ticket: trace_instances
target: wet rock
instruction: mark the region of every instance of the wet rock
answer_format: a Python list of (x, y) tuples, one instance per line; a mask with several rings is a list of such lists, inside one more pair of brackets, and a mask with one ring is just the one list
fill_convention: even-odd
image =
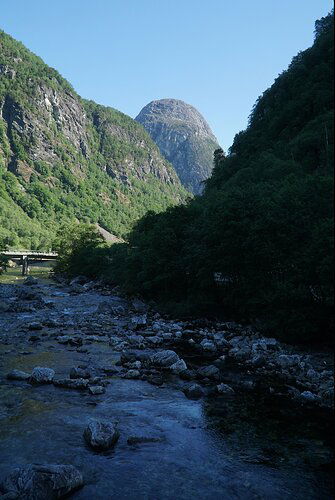
[(39, 282), (38, 281), (36, 278), (32, 276), (29, 276), (24, 280), (24, 284), (29, 286), (34, 285), (35, 285)]
[(115, 366), (110, 366), (112, 367), (103, 367), (102, 369), (105, 374), (106, 372), (106, 375), (114, 375), (119, 374), (120, 370), (119, 368)]
[(217, 351), (217, 349), (214, 343), (211, 341), (207, 339), (204, 339), (200, 344), (201, 348), (205, 351), (213, 353)]
[(250, 364), (255, 367), (260, 367), (265, 365), (266, 363), (266, 358), (261, 354), (255, 354), (249, 361)]
[(126, 363), (127, 368), (132, 369), (138, 370), (141, 369), (142, 365), (141, 361), (137, 360), (137, 361), (129, 363)]
[(130, 362), (134, 362), (138, 359), (138, 355), (136, 351), (123, 351), (121, 354), (120, 358), (120, 362), (123, 366), (124, 365)]
[(136, 379), (140, 377), (140, 373), (139, 370), (130, 370), (125, 373), (124, 377), (128, 379)]
[(280, 349), (280, 347), (279, 343), (276, 339), (272, 338), (261, 338), (263, 339), (259, 339), (254, 342), (253, 342), (251, 347), (253, 352), (265, 351), (272, 350), (272, 351)]
[(187, 370), (187, 366), (184, 360), (183, 359), (179, 359), (177, 362), (170, 366), (170, 369), (173, 373), (178, 374), (186, 370)]
[(285, 369), (285, 368), (289, 368), (298, 365), (301, 359), (302, 358), (298, 355), (292, 355), (282, 354), (278, 356), (276, 360), (276, 364)]
[(91, 421), (88, 425), (84, 431), (84, 438), (88, 445), (95, 450), (101, 451), (109, 449), (114, 446), (119, 438), (119, 433), (115, 425), (111, 423), (107, 422), (99, 421)]
[(144, 314), (133, 316), (131, 319), (131, 321), (135, 328), (137, 328), (144, 327), (147, 323), (147, 316), (145, 312)]
[(174, 351), (170, 350), (163, 350), (165, 351), (160, 351), (156, 353), (151, 356), (151, 360), (152, 364), (159, 367), (168, 368), (179, 360), (179, 356)]
[(173, 334), (171, 333), (165, 332), (167, 333), (162, 333), (161, 337), (162, 337), (163, 340), (167, 342), (171, 340), (172, 340), (173, 336)]
[(197, 375), (201, 378), (213, 378), (217, 379), (218, 378), (220, 374), (220, 370), (214, 365), (207, 365), (209, 366), (202, 367), (197, 370)]
[(58, 336), (57, 338), (57, 342), (61, 344), (68, 344), (70, 342), (71, 338), (70, 336), (66, 335), (61, 335), (63, 336)]
[(20, 370), (15, 369), (13, 370), (7, 374), (6, 378), (9, 380), (14, 380), (23, 381), (28, 380), (30, 376), (29, 374), (25, 372)]
[(70, 378), (73, 379), (88, 379), (91, 377), (91, 373), (87, 370), (81, 368), (77, 368), (73, 367), (75, 368), (71, 368), (70, 373)]
[(34, 342), (39, 341), (42, 339), (37, 335), (32, 335), (29, 337), (29, 341)]
[(59, 379), (53, 381), (54, 385), (60, 387), (65, 388), (82, 390), (87, 388), (89, 383), (90, 382), (86, 379)]
[(309, 380), (313, 382), (317, 382), (319, 380), (320, 376), (320, 374), (313, 369), (309, 369), (307, 372), (306, 376)]
[(163, 338), (158, 336), (151, 336), (146, 339), (148, 343), (148, 344), (155, 345), (153, 346), (161, 344), (163, 342)]
[(134, 445), (146, 443), (153, 443), (162, 442), (164, 438), (156, 437), (136, 436), (131, 436), (127, 438), (127, 444), (132, 445)]
[(89, 386), (89, 390), (90, 394), (95, 395), (99, 395), (105, 393), (105, 388), (102, 386), (96, 385), (94, 386)]
[(216, 388), (218, 393), (223, 394), (234, 394), (235, 391), (228, 385), (226, 384), (222, 383), (216, 386)]
[(17, 495), (17, 497), (11, 497), (29, 500), (50, 500), (63, 498), (75, 490), (83, 486), (83, 478), (80, 472), (76, 468), (71, 465), (34, 465), (36, 464), (14, 469), (4, 480), (1, 485), (2, 491), (6, 494), (12, 493)]
[(29, 381), (33, 384), (45, 384), (52, 383), (55, 373), (53, 369), (45, 367), (35, 367), (32, 372)]
[(127, 340), (133, 347), (137, 347), (144, 343), (144, 337), (141, 335), (132, 335), (128, 337), (127, 336)]
[(307, 402), (316, 402), (320, 400), (319, 396), (309, 391), (305, 391), (301, 393), (300, 396), (301, 399)]
[(28, 329), (31, 330), (41, 330), (43, 329), (43, 325), (39, 322), (32, 322), (28, 324)]
[(251, 352), (250, 348), (246, 347), (245, 348), (235, 347), (235, 348), (229, 350), (229, 356), (237, 360), (238, 361), (245, 361), (248, 359), (249, 359)]
[(159, 375), (149, 374), (146, 378), (147, 381), (151, 384), (157, 386), (162, 386), (164, 382), (164, 379)]
[(193, 380), (197, 378), (197, 374), (195, 370), (185, 369), (187, 370), (181, 371), (179, 375), (181, 379), (186, 380)]
[(203, 389), (200, 385), (196, 384), (192, 384), (184, 389), (183, 391), (186, 397), (190, 399), (198, 399), (204, 396), (205, 394), (204, 390)]

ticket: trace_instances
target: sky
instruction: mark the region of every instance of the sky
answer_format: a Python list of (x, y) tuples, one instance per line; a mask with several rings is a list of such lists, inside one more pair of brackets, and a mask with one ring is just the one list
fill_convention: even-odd
[(21, 42), (64, 76), (81, 96), (115, 108), (133, 117), (150, 101), (163, 98), (181, 99), (194, 106), (202, 113), (225, 151), (231, 146), (235, 134), (246, 127), (251, 109), (257, 98), (288, 65), (294, 55), (312, 45), (315, 20), (326, 15), (332, 8), (332, 1), (327, 0), (94, 0), (0, 0), (0, 28)]

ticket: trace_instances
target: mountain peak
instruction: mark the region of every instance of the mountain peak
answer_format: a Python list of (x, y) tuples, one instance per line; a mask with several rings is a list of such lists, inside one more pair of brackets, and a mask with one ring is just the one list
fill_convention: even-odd
[(213, 152), (219, 147), (218, 142), (205, 119), (197, 109), (181, 100), (168, 98), (152, 101), (144, 107), (135, 119), (142, 124), (159, 148), (164, 157), (173, 165), (183, 185), (191, 191), (197, 194), (203, 189), (201, 183), (210, 176), (213, 166)]

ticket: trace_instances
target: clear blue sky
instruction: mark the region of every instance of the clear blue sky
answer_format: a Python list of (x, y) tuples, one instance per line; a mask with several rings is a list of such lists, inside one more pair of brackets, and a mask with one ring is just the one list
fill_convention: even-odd
[(332, 1), (327, 0), (51, 0), (0, 0), (0, 28), (21, 41), (69, 80), (80, 95), (120, 110), (133, 117), (151, 100), (170, 97), (184, 100), (199, 109), (209, 123), (225, 150), (230, 146), (236, 133), (246, 127), (249, 113), (256, 99), (287, 66), (294, 55), (312, 44), (315, 20), (327, 14), (332, 9)]

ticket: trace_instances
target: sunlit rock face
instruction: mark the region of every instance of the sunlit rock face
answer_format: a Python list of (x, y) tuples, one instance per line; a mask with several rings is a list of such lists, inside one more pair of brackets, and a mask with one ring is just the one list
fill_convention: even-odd
[(172, 99), (162, 99), (151, 102), (143, 108), (135, 120), (142, 124), (158, 146), (162, 154), (174, 167), (183, 185), (190, 191), (196, 194), (202, 193), (203, 181), (210, 177), (213, 166), (213, 153), (219, 146), (216, 138), (213, 134), (208, 124), (200, 113), (192, 106), (180, 100)]

